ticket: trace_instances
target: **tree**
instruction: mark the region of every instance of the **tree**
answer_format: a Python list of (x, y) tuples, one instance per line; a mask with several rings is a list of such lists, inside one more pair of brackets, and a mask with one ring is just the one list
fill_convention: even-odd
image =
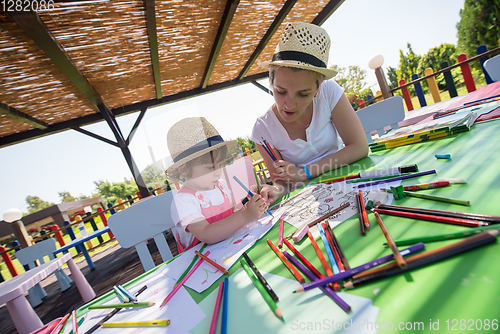
[(105, 198), (109, 202), (114, 203), (118, 198), (127, 199), (128, 195), (135, 197), (138, 190), (137, 184), (132, 180), (127, 180), (125, 177), (124, 182), (118, 183), (111, 183), (108, 181), (99, 180), (94, 182), (96, 189), (101, 197)]
[[(483, 44), (487, 45), (488, 49), (492, 49), (498, 47), (498, 40), (500, 37), (500, 0), (465, 0), (464, 8), (460, 10), (460, 20), (457, 24), (457, 31), (458, 39), (457, 48), (460, 53), (466, 53), (469, 59), (477, 54), (477, 47)], [(470, 64), (474, 67), (479, 68), (479, 62), (473, 62)]]
[(243, 152), (245, 152), (247, 147), (250, 150), (252, 150), (256, 148), (256, 146), (254, 142), (247, 136), (246, 138), (238, 137), (237, 138), (237, 143)]
[(336, 82), (342, 87), (343, 87), (347, 96), (352, 95), (360, 96), (358, 95), (365, 88), (366, 84), (364, 81), (366, 75), (366, 71), (361, 69), (359, 66), (350, 66), (347, 68), (341, 68), (335, 65), (330, 68), (336, 70), (338, 74), (334, 77)]
[(418, 72), (418, 65), (422, 56), (415, 54), (411, 47), (411, 43), (407, 43), (408, 53), (406, 54), (400, 49), (400, 60), (399, 69), (397, 77), (398, 85), (400, 80), (404, 78), (407, 82), (411, 81), (412, 75), (416, 73), (421, 77), (423, 73)]
[(387, 76), (389, 80), (389, 85), (391, 89), (399, 86), (397, 74), (397, 68), (391, 67), (389, 66), (387, 69)]
[(28, 210), (29, 214), (37, 212), (41, 210), (49, 207), (55, 205), (55, 203), (48, 202), (41, 199), (37, 196), (27, 196), (26, 198), (26, 202), (28, 205)]
[[(433, 72), (438, 72), (441, 68), (441, 62), (448, 61), (449, 65), (453, 65), (457, 63), (457, 58), (455, 45), (444, 43), (439, 46), (429, 49), (428, 53), (421, 57), (418, 65), (417, 72), (421, 77), (425, 75), (425, 69), (429, 68), (429, 67), (433, 69)], [(437, 81), (440, 89), (445, 89), (446, 85), (444, 80), (444, 76), (442, 74), (435, 77)], [(429, 87), (426, 81), (422, 83), (425, 87)]]
[(163, 185), (166, 179), (165, 172), (158, 167), (152, 164), (149, 164), (142, 172), (142, 174), (144, 181), (148, 187), (151, 186), (155, 188), (156, 184)]
[(64, 191), (60, 192), (58, 192), (58, 194), (62, 203), (66, 202), (70, 202), (75, 201), (78, 199), (74, 197), (68, 192)]

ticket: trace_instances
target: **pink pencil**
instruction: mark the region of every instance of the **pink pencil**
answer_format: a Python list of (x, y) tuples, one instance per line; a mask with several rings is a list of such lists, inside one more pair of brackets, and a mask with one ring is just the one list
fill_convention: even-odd
[(222, 298), (222, 294), (224, 285), (224, 281), (223, 279), (220, 283), (217, 297), (215, 305), (212, 319), (211, 324), (209, 331), (209, 334), (214, 334), (215, 332), (218, 316), (219, 309), (221, 300)]
[[(173, 289), (164, 300), (160, 306), (160, 308), (164, 306), (175, 294), (183, 285), (187, 280), (194, 272), (204, 261), (203, 259), (200, 259), (196, 264)], [(207, 256), (211, 253), (208, 251), (203, 255)]]
[(283, 241), (283, 230), (284, 220), (284, 216), (282, 213), (280, 220), (280, 226), (279, 237), (278, 246), (281, 250), (282, 247)]
[(78, 333), (78, 325), (77, 321), (76, 310), (73, 310), (72, 313), (72, 319), (73, 329), (73, 333), (76, 334)]

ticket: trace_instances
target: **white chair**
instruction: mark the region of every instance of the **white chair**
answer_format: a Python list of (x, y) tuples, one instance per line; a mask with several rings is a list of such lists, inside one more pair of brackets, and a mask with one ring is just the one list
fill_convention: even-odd
[(490, 75), (491, 79), (495, 81), (500, 81), (500, 54), (496, 56), (489, 59), (484, 63), (484, 67), (489, 75)]
[(379, 136), (385, 134), (384, 128), (390, 125), (394, 129), (399, 127), (398, 123), (405, 119), (405, 114), (403, 100), (401, 96), (393, 96), (393, 97), (386, 99), (368, 106), (362, 109), (360, 109), (356, 112), (361, 122), (369, 143), (372, 142), (371, 132), (376, 130)]
[(165, 262), (173, 257), (165, 237), (164, 232), (171, 228), (174, 229), (174, 224), (171, 217), (171, 205), (173, 198), (178, 191), (173, 190), (154, 196), (148, 197), (113, 215), (108, 218), (108, 225), (121, 247), (126, 248), (135, 247), (144, 269), (146, 272), (156, 267), (147, 246), (147, 242), (150, 238), (154, 238), (163, 261)]
[[(53, 253), (57, 248), (55, 239), (50, 238), (48, 239), (37, 243), (29, 247), (20, 250), (16, 252), (16, 257), (22, 265), (28, 265), (31, 270), (37, 266), (35, 262), (38, 260), (41, 264), (45, 263), (44, 257), (48, 255), (49, 261), (55, 259)], [(28, 294), (29, 301), (32, 307), (34, 307), (42, 303), (42, 299), (47, 295), (44, 289), (38, 284), (29, 289)], [(54, 272), (58, 280), (59, 285), (62, 291), (69, 289), (72, 281), (62, 269), (58, 268)]]

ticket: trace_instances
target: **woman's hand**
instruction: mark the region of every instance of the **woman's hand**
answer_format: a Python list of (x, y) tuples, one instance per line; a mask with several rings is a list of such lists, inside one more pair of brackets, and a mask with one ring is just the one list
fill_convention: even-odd
[[(267, 204), (269, 205), (273, 203), (279, 198), (282, 196), (282, 189), (278, 186), (273, 186), (266, 184), (261, 188), (260, 194)], [(257, 194), (257, 186), (251, 186), (250, 189), (254, 194)]]
[(295, 166), (296, 165), (286, 161), (280, 160), (274, 164), (277, 178), (289, 182), (303, 182), (308, 181), (307, 176), (303, 168)]

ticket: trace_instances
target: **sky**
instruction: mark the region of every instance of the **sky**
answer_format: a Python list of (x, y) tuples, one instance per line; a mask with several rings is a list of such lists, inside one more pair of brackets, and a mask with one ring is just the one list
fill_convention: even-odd
[[(465, 0), (422, 0), (418, 1), (400, 0), (346, 0), (322, 26), (329, 34), (332, 42), (328, 66), (337, 65), (341, 67), (356, 65), (367, 72), (365, 80), (375, 93), (379, 89), (374, 72), (367, 65), (373, 55), (380, 54), (384, 57), (383, 69), (387, 73), (387, 66), (398, 67), (400, 51), (408, 52), (407, 43), (411, 44), (413, 51), (419, 55), (424, 55), (430, 49), (445, 43), (457, 45), (456, 25), (460, 19), (459, 13)], [(58, 133), (0, 149), (0, 220), (7, 209), (16, 208), (27, 213), (26, 196), (37, 196), (47, 202), (60, 203), (58, 192), (69, 192), (72, 196), (90, 195), (96, 192), (94, 181), (122, 182), (124, 178), (131, 179), (132, 174), (119, 148), (72, 130)], [(169, 156), (165, 135), (172, 124), (184, 117), (203, 116), (216, 128), (225, 140), (250, 136), (255, 119), (264, 113), (273, 103), (273, 97), (250, 83), (148, 110), (130, 144), (130, 149), (140, 171), (155, 161), (167, 161)], [(139, 112), (116, 118), (123, 134), (127, 137)], [(115, 141), (105, 121), (82, 128)], [(268, 79), (262, 79), (260, 83), (268, 88)]]

